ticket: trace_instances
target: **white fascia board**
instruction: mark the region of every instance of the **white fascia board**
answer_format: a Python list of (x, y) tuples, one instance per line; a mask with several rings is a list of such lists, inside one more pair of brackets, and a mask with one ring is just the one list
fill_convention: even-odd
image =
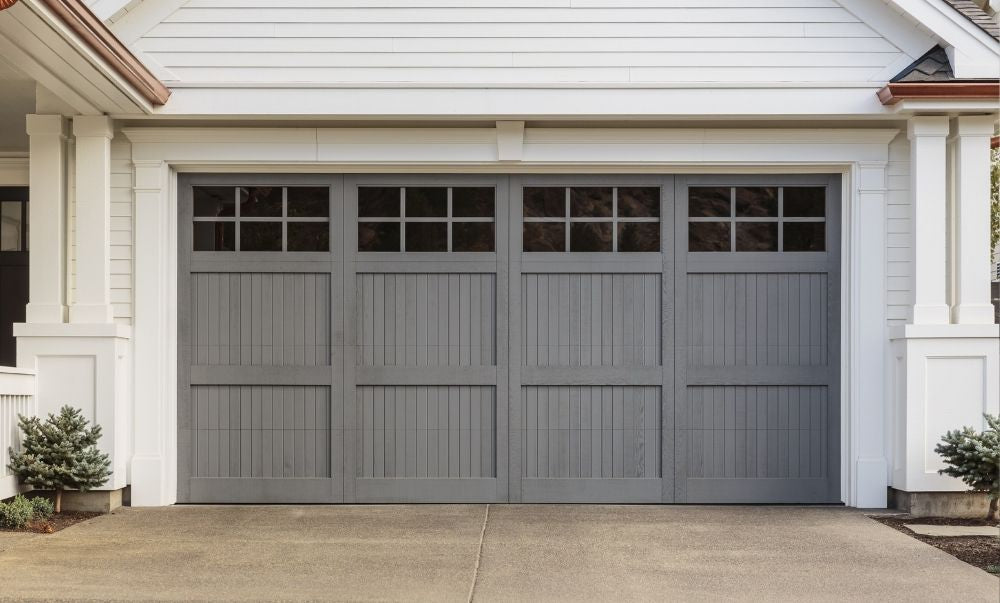
[(885, 0), (929, 29), (943, 42), (956, 77), (963, 79), (995, 79), (1000, 77), (1000, 43), (949, 5), (942, 0)]
[(0, 15), (0, 47), (28, 76), (62, 98), (71, 106), (82, 114), (114, 114), (135, 115), (149, 112), (153, 107), (99, 56), (46, 7), (36, 0), (23, 0)]
[(390, 86), (362, 88), (354, 87), (249, 87), (213, 88), (181, 87), (173, 89), (170, 102), (153, 110), (151, 117), (161, 118), (290, 119), (325, 119), (348, 120), (371, 119), (474, 119), (486, 121), (544, 119), (604, 119), (627, 120), (662, 119), (713, 119), (728, 120), (744, 118), (789, 119), (838, 118), (878, 118), (893, 114), (877, 100), (878, 87), (869, 82), (857, 87), (739, 87), (614, 87), (569, 86), (565, 87), (479, 87), (475, 88)]
[(1000, 99), (958, 100), (934, 99), (908, 99), (891, 106), (893, 114), (903, 117), (913, 114), (946, 114), (950, 115), (995, 113), (1000, 110)]

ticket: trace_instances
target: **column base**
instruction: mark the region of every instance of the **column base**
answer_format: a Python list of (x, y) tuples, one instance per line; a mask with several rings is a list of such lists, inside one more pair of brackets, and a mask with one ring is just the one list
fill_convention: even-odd
[(83, 304), (74, 304), (69, 309), (69, 318), (71, 323), (78, 324), (107, 324), (113, 322), (113, 310), (110, 305), (102, 304), (87, 305)]
[(97, 448), (110, 456), (112, 474), (104, 487), (111, 490), (124, 488), (127, 480), (127, 460), (130, 447), (129, 426), (129, 327), (113, 324), (34, 324), (18, 323), (12, 328), (17, 341), (18, 366), (35, 369), (35, 394), (37, 414), (41, 417), (57, 413), (65, 404), (81, 409), (85, 418), (93, 424), (99, 424), (103, 432)]
[(989, 325), (994, 324), (995, 307), (991, 304), (963, 304), (954, 307), (954, 322), (960, 324)]
[(917, 517), (975, 518), (982, 519), (986, 517), (989, 509), (989, 500), (986, 493), (963, 492), (909, 492), (889, 487), (888, 494), (892, 508)]
[(913, 306), (913, 319), (912, 321), (914, 325), (946, 325), (950, 323), (950, 315), (951, 311), (948, 305), (917, 305)]
[(1000, 407), (1000, 325), (911, 325), (891, 330), (893, 364), (891, 374), (893, 450), (892, 487), (905, 492), (967, 492), (967, 487), (960, 480), (938, 473), (947, 466), (935, 449), (945, 432), (970, 426), (978, 430), (986, 429), (984, 413), (997, 414)]
[[(108, 513), (123, 506), (123, 488), (113, 490), (97, 490), (84, 492), (78, 491), (64, 491), (62, 497), (62, 511), (101, 513)], [(33, 490), (32, 497), (43, 496), (54, 502), (55, 498), (54, 492), (43, 490)]]
[(30, 303), (26, 305), (26, 322), (31, 323), (65, 323), (67, 316), (67, 307), (59, 304), (44, 304)]

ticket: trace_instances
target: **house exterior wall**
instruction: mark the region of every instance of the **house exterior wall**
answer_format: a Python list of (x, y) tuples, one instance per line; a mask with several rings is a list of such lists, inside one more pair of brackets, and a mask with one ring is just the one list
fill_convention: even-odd
[(376, 7), (360, 1), (286, 6), (271, 2), (256, 3), (253, 9), (197, 0), (184, 3), (140, 37), (133, 45), (163, 70), (168, 79), (191, 85), (310, 82), (373, 83), (604, 83), (631, 84), (657, 82), (857, 82), (885, 80), (915, 58), (833, 0), (803, 2), (766, 1), (748, 5), (711, 6), (696, 2), (657, 1), (635, 2), (550, 0), (529, 4), (502, 1), (393, 3)]

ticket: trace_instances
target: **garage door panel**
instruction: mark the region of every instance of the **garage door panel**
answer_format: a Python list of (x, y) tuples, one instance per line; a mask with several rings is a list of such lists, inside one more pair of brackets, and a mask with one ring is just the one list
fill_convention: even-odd
[(195, 365), (212, 365), (329, 366), (331, 357), (330, 332), (331, 301), (330, 274), (298, 273), (294, 274), (241, 272), (237, 273), (208, 272), (191, 274), (191, 307), (197, 309), (192, 318), (192, 360)]
[(496, 478), (496, 399), (494, 387), (446, 386), (368, 386), (357, 388), (358, 415), (362, 418), (358, 441), (359, 477), (367, 478)]
[(523, 367), (564, 366), (656, 366), (660, 364), (661, 336), (661, 274), (646, 274), (527, 273), (522, 275), (521, 300), (521, 330)]
[(362, 366), (490, 366), (496, 365), (496, 275), (491, 273), (458, 273), (442, 274), (386, 273), (362, 274), (356, 276), (359, 314), (357, 329), (358, 363)]
[(660, 396), (659, 387), (590, 387), (549, 386), (522, 388), (522, 478), (657, 478), (661, 477)]
[(191, 393), (193, 408), (192, 442), (193, 477), (252, 478), (302, 478), (331, 477), (330, 391), (328, 387), (292, 386), (192, 386)]
[(687, 301), (691, 316), (687, 326), (689, 366), (824, 366), (828, 365), (829, 294), (828, 275), (824, 273), (741, 274), (726, 273), (688, 275)]
[[(839, 306), (839, 190), (837, 178), (820, 176), (703, 176), (679, 180), (677, 235), (679, 279), (676, 444), (677, 500), (688, 502), (758, 503), (763, 502), (835, 502), (839, 501)], [(825, 199), (824, 212), (805, 216), (784, 202), (786, 194), (798, 195), (801, 189), (812, 189), (810, 195)], [(740, 194), (756, 189), (768, 191), (770, 208), (764, 217), (741, 213)], [(743, 252), (749, 243), (739, 237), (760, 223), (772, 227), (767, 251)], [(704, 212), (705, 186), (712, 183), (718, 211), (710, 215)], [(724, 225), (710, 245), (690, 237), (705, 235), (704, 225)], [(804, 224), (813, 239), (784, 237)]]
[(687, 410), (688, 478), (825, 478), (828, 429), (828, 391), (824, 386), (802, 387), (774, 386), (705, 386), (689, 388)]

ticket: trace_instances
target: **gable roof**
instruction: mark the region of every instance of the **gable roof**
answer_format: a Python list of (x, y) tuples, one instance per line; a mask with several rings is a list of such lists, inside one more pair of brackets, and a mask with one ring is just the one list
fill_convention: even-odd
[(995, 17), (992, 17), (984, 11), (981, 7), (971, 0), (943, 0), (968, 19), (995, 38), (1000, 39), (1000, 25)]

